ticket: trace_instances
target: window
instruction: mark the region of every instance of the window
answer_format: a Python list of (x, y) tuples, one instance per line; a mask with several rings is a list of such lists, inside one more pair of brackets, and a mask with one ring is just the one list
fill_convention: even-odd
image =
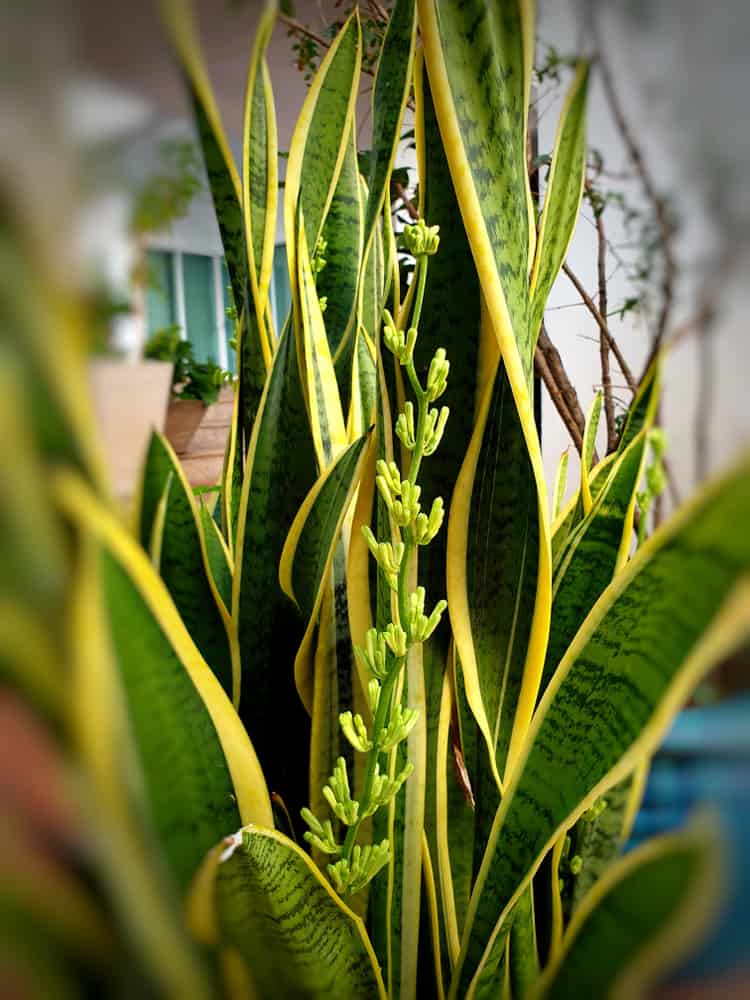
[[(192, 343), (196, 361), (211, 360), (236, 374), (236, 354), (229, 341), (234, 337), (234, 322), (226, 315), (230, 304), (229, 277), (225, 261), (222, 257), (162, 250), (148, 250), (149, 280), (146, 305), (149, 336), (173, 324), (180, 326), (183, 336)], [(275, 247), (270, 295), (273, 318), (279, 334), (291, 306), (285, 247), (281, 244)]]

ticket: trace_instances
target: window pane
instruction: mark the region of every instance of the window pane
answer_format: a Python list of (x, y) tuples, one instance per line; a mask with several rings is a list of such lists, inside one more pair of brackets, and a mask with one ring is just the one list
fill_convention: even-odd
[(182, 254), (187, 338), (193, 346), (195, 360), (200, 361), (217, 361), (218, 351), (214, 291), (213, 268), (213, 259), (209, 256), (190, 254)]
[(174, 300), (173, 261), (171, 252), (150, 250), (147, 253), (147, 272), (146, 307), (148, 330), (148, 336), (173, 324), (176, 316)]

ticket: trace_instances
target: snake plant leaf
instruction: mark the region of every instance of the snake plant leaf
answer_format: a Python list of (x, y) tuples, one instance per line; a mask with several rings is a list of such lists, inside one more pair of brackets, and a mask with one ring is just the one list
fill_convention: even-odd
[(566, 449), (562, 454), (557, 467), (553, 488), (552, 515), (553, 521), (557, 518), (562, 506), (567, 484), (567, 474), (569, 458), (569, 449)]
[(242, 202), (247, 249), (249, 276), (257, 321), (259, 325), (266, 369), (270, 368), (273, 331), (266, 326), (267, 310), (272, 272), (278, 198), (278, 151), (275, 110), (271, 83), (265, 54), (275, 22), (277, 5), (276, 0), (268, 0), (256, 31), (248, 73), (244, 119), (243, 144)]
[(169, 472), (164, 481), (162, 490), (154, 510), (150, 531), (150, 535), (147, 549), (152, 563), (158, 573), (160, 569), (162, 548), (166, 518), (167, 506), (173, 478), (173, 473)]
[(293, 522), (282, 551), (279, 567), (279, 580), (283, 591), (295, 602), (308, 626), (295, 661), (295, 675), (298, 691), (308, 711), (312, 713), (313, 691), (313, 678), (309, 656), (315, 623), (322, 599), (324, 582), (328, 576), (343, 523), (359, 480), (367, 436), (363, 436), (348, 447), (318, 479), (303, 502)]
[(581, 456), (581, 494), (584, 516), (590, 512), (593, 500), (590, 482), (590, 471), (595, 448), (595, 441), (598, 430), (602, 406), (603, 396), (600, 390), (595, 396), (586, 418)]
[(533, 366), (533, 338), (529, 324), (530, 301), (528, 280), (530, 207), (527, 197), (526, 126), (531, 67), (529, 48), (533, 38), (533, 6), (516, 0), (501, 7), (476, 0), (458, 5), (448, 0), (419, 0), (418, 10), (431, 89), (447, 157), (483, 290), (513, 387), (519, 378), (524, 386), (531, 378)]
[(562, 552), (553, 580), (553, 599), (550, 635), (540, 691), (544, 692), (558, 664), (585, 618), (614, 575), (626, 563), (631, 540), (637, 489), (643, 472), (646, 450), (646, 433), (645, 429), (617, 460), (605, 486), (599, 494), (588, 515), (572, 534)]
[[(317, 277), (318, 296), (327, 300), (324, 318), (331, 356), (335, 359), (356, 328), (358, 283), (363, 251), (363, 213), (357, 159), (355, 122), (353, 118), (340, 174), (323, 227), (322, 238), (325, 242), (325, 265)], [(344, 384), (341, 378), (338, 384), (343, 388)]]
[(319, 470), (324, 472), (341, 453), (348, 443), (341, 399), (309, 256), (303, 220), (300, 216), (296, 259), (298, 266), (298, 290), (300, 306), (302, 351), (300, 356), (304, 359), (305, 384), (313, 439)]
[(168, 479), (170, 483), (163, 514), (158, 571), (170, 593), (179, 613), (200, 651), (235, 704), (239, 704), (240, 688), (239, 652), (234, 628), (212, 576), (205, 538), (196, 501), (178, 459), (166, 438), (158, 432), (153, 432), (146, 456), (136, 508), (136, 521), (141, 544), (148, 550), (157, 520), (157, 514)]
[[(372, 114), (373, 132), (367, 180), (368, 192), (365, 214), (365, 249), (367, 250), (383, 206), (400, 138), (402, 121), (412, 81), (412, 73), (416, 36), (416, 0), (396, 0), (390, 15), (378, 62), (372, 98)], [(374, 332), (368, 328), (372, 337)]]
[(456, 484), (448, 528), (448, 597), (451, 620), (469, 701), (487, 745), (490, 765), (499, 787), (503, 783), (521, 699), (528, 696), (522, 690), (537, 601), (541, 547), (536, 486), (520, 422), (503, 364), (498, 365), (495, 377), (485, 391), (469, 449)]
[(588, 63), (579, 62), (560, 114), (540, 224), (530, 290), (531, 296), (530, 330), (535, 344), (540, 329), (546, 302), (553, 284), (563, 264), (576, 226), (584, 187), (586, 156), (586, 108), (589, 74)]
[(244, 449), (242, 443), (242, 432), (239, 413), (240, 392), (235, 392), (233, 412), (225, 449), (221, 480), (221, 490), (219, 500), (221, 530), (231, 554), (234, 550), (237, 519), (239, 511), (244, 465)]
[(362, 921), (339, 898), (306, 853), (281, 833), (249, 824), (214, 849), (206, 859), (190, 903), (191, 922), (209, 943), (235, 948), (245, 961), (253, 996), (288, 998), (305, 997), (315, 1000), (348, 1000), (352, 998), (386, 1000), (382, 977)]
[(582, 625), (561, 662), (541, 702), (497, 814), (474, 891), (453, 994), (469, 995), (482, 977), (482, 968), (502, 946), (507, 932), (506, 917), (556, 840), (601, 796), (655, 749), (673, 716), (708, 669), (750, 635), (750, 539), (734, 529), (750, 516), (750, 458), (746, 457), (723, 477), (711, 483), (651, 538), (606, 589)]
[(3, 685), (16, 689), (22, 693), (24, 700), (31, 704), (39, 715), (56, 727), (61, 727), (64, 723), (67, 685), (65, 669), (61, 660), (61, 654), (48, 630), (44, 626), (44, 620), (36, 607), (32, 607), (16, 597), (4, 593), (0, 600), (0, 679)]
[[(271, 787), (281, 795), (292, 812), (308, 802), (306, 767), (299, 764), (306, 759), (309, 734), (308, 715), (299, 703), (291, 670), (278, 670), (278, 663), (292, 663), (304, 633), (304, 625), (279, 586), (278, 567), (285, 539), (296, 514), (315, 477), (314, 453), (298, 370), (295, 343), (290, 323), (281, 336), (259, 410), (249, 449), (237, 525), (234, 560), (232, 616), (237, 628), (243, 675), (240, 715), (250, 733)], [(279, 727), (273, 705), (284, 704), (288, 726)]]
[[(516, 706), (509, 739), (499, 752), (512, 760), (529, 723), (542, 670), (549, 623), (551, 579), (550, 530), (546, 486), (530, 391), (533, 365), (533, 344), (529, 326), (530, 205), (526, 166), (526, 125), (533, 31), (533, 6), (516, 1), (501, 8), (476, 0), (459, 5), (446, 0), (419, 0), (418, 8), (431, 91), (444, 148), (480, 282), (487, 323), (493, 331), (502, 357), (498, 379), (507, 381), (509, 392), (500, 391), (493, 362), (473, 436), (455, 488), (449, 521), (448, 596), (451, 621), (472, 704), (497, 769), (494, 723), (481, 703), (467, 579), (467, 551), (470, 537), (471, 497), (494, 387), (506, 402), (512, 393), (523, 445), (517, 449), (522, 466), (532, 471), (531, 489), (524, 489), (525, 501), (519, 504), (536, 512), (537, 525), (529, 528), (530, 554), (527, 574), (536, 580), (528, 642), (518, 642), (528, 652), (519, 676), (520, 686), (510, 697)], [(502, 712), (503, 726), (508, 724), (509, 711)]]
[(362, 44), (359, 17), (356, 9), (345, 23), (332, 43), (310, 85), (291, 140), (285, 178), (284, 221), (290, 275), (297, 281), (296, 237), (298, 210), (302, 214), (306, 245), (314, 252), (333, 198), (351, 137), (351, 129), (359, 83)]
[(231, 608), (233, 566), (231, 555), (225, 540), (214, 518), (205, 504), (201, 503), (199, 507), (200, 524), (205, 546), (209, 574), (214, 586), (224, 612), (229, 615)]
[[(106, 682), (122, 690), (132, 742), (149, 811), (178, 884), (184, 888), (191, 879), (208, 847), (222, 837), (235, 820), (253, 819), (271, 826), (272, 816), (266, 787), (253, 747), (226, 695), (189, 635), (166, 588), (153, 569), (145, 553), (101, 504), (74, 478), (62, 475), (57, 485), (59, 504), (95, 549), (95, 576), (100, 579), (102, 609), (111, 640), (111, 666), (117, 677)], [(96, 713), (95, 692), (81, 692), (89, 711)]]
[(675, 834), (654, 839), (615, 864), (588, 895), (567, 931), (561, 953), (545, 972), (534, 991), (534, 1000), (560, 1000), (574, 996), (607, 996), (617, 1000), (644, 997), (652, 986), (686, 956), (708, 927), (718, 902), (721, 869), (718, 831), (705, 820)]

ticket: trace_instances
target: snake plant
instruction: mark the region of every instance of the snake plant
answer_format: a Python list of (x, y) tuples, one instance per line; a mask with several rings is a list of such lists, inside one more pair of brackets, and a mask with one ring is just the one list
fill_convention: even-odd
[[(540, 217), (530, 195), (526, 150), (535, 14), (531, 0), (395, 0), (372, 92), (372, 146), (363, 177), (357, 147), (362, 42), (357, 11), (345, 21), (312, 80), (291, 141), (280, 207), (274, 102), (265, 55), (277, 12), (266, 6), (250, 53), (241, 168), (231, 156), (188, 5), (173, 0), (163, 10), (194, 112), (225, 251), (237, 320), (239, 380), (217, 508), (200, 506), (168, 441), (153, 434), (131, 518), (124, 522), (108, 492), (83, 382), (82, 322), (3, 201), (3, 297), (28, 309), (7, 309), (0, 435), (16, 461), (3, 490), (1, 529), (6, 562), (0, 656), (5, 672), (43, 714), (77, 774), (89, 880), (56, 868), (51, 883), (70, 905), (49, 909), (33, 884), (2, 868), (0, 921), (19, 914), (38, 933), (40, 982), (93, 983), (102, 995), (129, 988), (189, 997), (637, 997), (696, 940), (716, 901), (718, 840), (707, 818), (621, 858), (652, 755), (675, 713), (708, 670), (750, 635), (750, 535), (750, 459), (744, 457), (637, 547), (633, 524), (659, 397), (658, 360), (631, 403), (616, 451), (592, 465), (600, 399), (593, 400), (584, 441), (581, 478), (567, 501), (563, 466), (550, 512), (533, 405), (533, 355), (546, 300), (574, 233), (584, 179), (588, 65), (578, 64), (561, 115)], [(421, 222), (394, 233), (388, 191), (408, 103), (414, 111)], [(293, 308), (276, 330), (269, 299), (276, 216), (283, 212)], [(414, 280), (403, 284), (399, 254), (415, 259)]]

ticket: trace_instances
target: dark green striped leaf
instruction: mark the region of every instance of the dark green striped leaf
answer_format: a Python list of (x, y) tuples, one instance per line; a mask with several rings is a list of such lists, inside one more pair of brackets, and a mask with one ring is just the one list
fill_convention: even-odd
[(750, 567), (750, 536), (735, 529), (750, 517), (750, 459), (746, 459), (725, 477), (710, 486), (648, 541), (604, 593), (580, 629), (555, 674), (540, 705), (494, 823), (487, 852), (472, 898), (471, 917), (464, 940), (455, 988), (462, 996), (494, 950), (503, 947), (506, 915), (555, 841), (595, 800), (654, 749), (676, 711), (715, 659), (725, 655), (750, 632), (750, 593), (746, 575)]
[[(278, 569), (284, 541), (299, 507), (315, 477), (314, 454), (297, 367), (296, 345), (289, 325), (280, 340), (259, 412), (249, 453), (236, 537), (232, 614), (237, 628), (243, 676), (240, 714), (252, 737), (270, 786), (282, 795), (292, 813), (308, 802), (306, 767), (309, 738), (309, 720), (296, 694), (291, 664), (304, 632), (304, 625), (279, 586)], [(274, 706), (283, 705), (288, 725), (279, 727)], [(288, 669), (279, 669), (279, 664), (288, 664)]]
[(205, 504), (201, 503), (199, 509), (202, 531), (205, 545), (208, 568), (216, 590), (225, 610), (231, 611), (232, 581), (232, 570), (229, 553), (223, 538), (214, 518)]
[(576, 916), (564, 940), (561, 954), (547, 971), (533, 996), (542, 1000), (567, 1000), (571, 997), (611, 997), (615, 1000), (644, 996), (668, 970), (675, 967), (704, 932), (716, 906), (718, 867), (718, 833), (708, 824), (695, 824), (685, 832), (656, 839), (621, 860), (592, 891)]
[(274, 831), (248, 826), (232, 837), (216, 862), (212, 890), (217, 936), (222, 944), (234, 946), (246, 962), (251, 981), (259, 996), (285, 998), (307, 997), (311, 1000), (340, 1000), (385, 998), (382, 979), (363, 924), (337, 897), (308, 856), (291, 841)]
[(167, 440), (157, 432), (153, 432), (143, 471), (137, 523), (142, 546), (149, 549), (158, 506), (167, 481), (172, 477), (164, 511), (158, 569), (191, 636), (230, 697), (240, 695), (233, 682), (233, 672), (230, 622), (211, 574), (198, 509), (179, 462)]

